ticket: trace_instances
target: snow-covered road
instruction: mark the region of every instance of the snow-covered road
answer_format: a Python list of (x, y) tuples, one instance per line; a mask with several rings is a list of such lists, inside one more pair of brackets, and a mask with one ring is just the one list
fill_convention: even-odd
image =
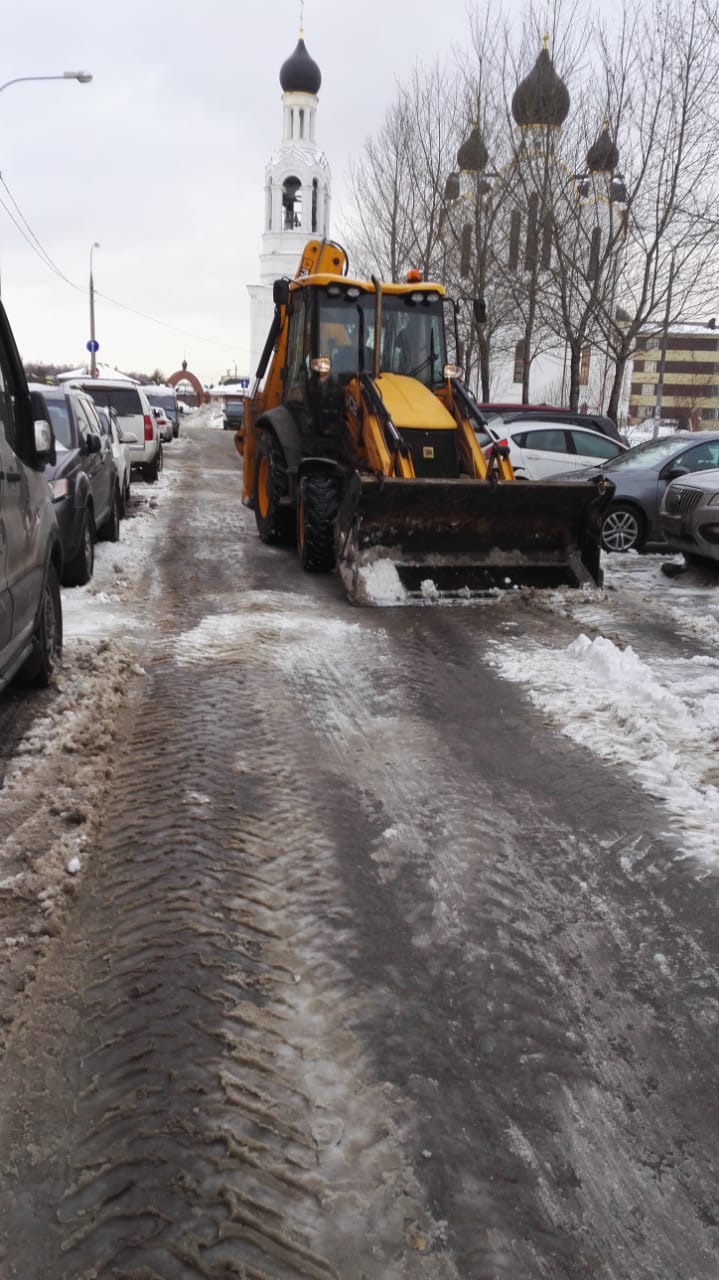
[[(715, 921), (719, 766), (719, 581), (703, 572), (665, 578), (660, 557), (607, 557), (604, 591), (512, 592), (485, 603), (351, 609), (336, 578), (305, 578), (291, 554), (262, 547), (240, 502), (233, 442), (198, 415), (171, 448), (158, 486), (140, 485), (119, 546), (99, 545), (94, 583), (64, 594), (66, 659), (55, 694), (12, 697), (15, 724), (3, 757), (0, 970), (7, 1090), (0, 1131), (7, 1158), (0, 1194), (13, 1207), (6, 1226), (6, 1276), (76, 1280), (101, 1264), (131, 1274), (380, 1277), (715, 1280), (719, 1217), (711, 1170), (719, 1142), (714, 1045), (719, 1002)], [(21, 1243), (31, 1221), (45, 1224), (32, 1258)]]

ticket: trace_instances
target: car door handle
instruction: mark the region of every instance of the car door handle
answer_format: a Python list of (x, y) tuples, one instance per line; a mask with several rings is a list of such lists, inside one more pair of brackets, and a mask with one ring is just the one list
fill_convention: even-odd
[(18, 472), (5, 472), (4, 476), (8, 481), (15, 482), (20, 482), (22, 478), (22, 473)]

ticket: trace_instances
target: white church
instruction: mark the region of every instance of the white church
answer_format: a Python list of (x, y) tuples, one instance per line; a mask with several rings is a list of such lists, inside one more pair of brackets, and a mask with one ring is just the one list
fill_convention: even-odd
[(250, 374), (253, 379), (273, 316), (272, 285), (281, 276), (294, 276), (305, 244), (311, 237), (329, 238), (331, 194), (331, 176), (327, 158), (317, 149), (316, 132), (318, 97), (322, 77), (319, 67), (308, 53), (301, 27), (297, 47), (281, 66), (279, 78), (282, 91), (283, 126), (281, 144), (271, 157), (265, 171), (265, 203), (259, 284), (247, 285), (250, 298)]

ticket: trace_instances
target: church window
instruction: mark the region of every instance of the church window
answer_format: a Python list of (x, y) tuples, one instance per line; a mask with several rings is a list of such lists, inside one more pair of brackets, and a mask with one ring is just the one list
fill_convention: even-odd
[(552, 222), (551, 217), (548, 212), (544, 217), (542, 234), (541, 257), (541, 268), (547, 271), (551, 265), (552, 237)]
[(517, 344), (515, 350), (514, 369), (513, 382), (522, 384), (524, 373), (524, 351), (525, 345), (524, 340), (520, 340)]
[(599, 273), (599, 263), (601, 239), (601, 228), (597, 226), (592, 229), (589, 261), (587, 273), (587, 277), (589, 281), (595, 281)]
[(297, 177), (289, 176), (283, 184), (282, 195), (283, 217), (283, 230), (289, 230), (300, 228), (302, 224), (301, 209), (301, 182)]
[(313, 233), (317, 232), (318, 193), (318, 181), (315, 177), (312, 184), (312, 223), (311, 228)]
[(580, 368), (579, 379), (580, 385), (587, 385), (589, 381), (589, 377), (591, 356), (591, 349), (589, 345), (585, 345), (581, 350), (580, 359)]
[(510, 230), (509, 255), (509, 269), (513, 271), (517, 270), (519, 262), (519, 249), (521, 229), (521, 215), (518, 210), (514, 210), (511, 215)]
[(461, 237), (461, 250), (460, 273), (463, 278), (468, 278), (471, 273), (472, 226), (468, 223), (463, 226)]
[(300, 139), (304, 139), (304, 135), (305, 115), (304, 109), (300, 108), (299, 113), (299, 135)]
[(529, 198), (528, 207), (528, 217), (527, 236), (525, 254), (525, 270), (532, 271), (536, 268), (537, 262), (538, 240), (538, 206), (539, 200), (538, 193), (533, 192)]

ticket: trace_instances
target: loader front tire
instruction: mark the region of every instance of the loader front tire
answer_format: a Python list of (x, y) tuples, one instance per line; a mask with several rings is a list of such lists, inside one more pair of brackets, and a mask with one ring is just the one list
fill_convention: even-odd
[(297, 512), (297, 540), (301, 564), (307, 572), (328, 573), (335, 567), (334, 524), (338, 508), (338, 489), (335, 477), (324, 473), (308, 474), (302, 477), (299, 488)]
[(255, 480), (255, 515), (258, 532), (261, 540), (268, 545), (292, 545), (294, 538), (294, 521), (291, 507), (279, 504), (288, 492), (287, 466), (281, 445), (272, 432), (262, 431), (257, 446)]

